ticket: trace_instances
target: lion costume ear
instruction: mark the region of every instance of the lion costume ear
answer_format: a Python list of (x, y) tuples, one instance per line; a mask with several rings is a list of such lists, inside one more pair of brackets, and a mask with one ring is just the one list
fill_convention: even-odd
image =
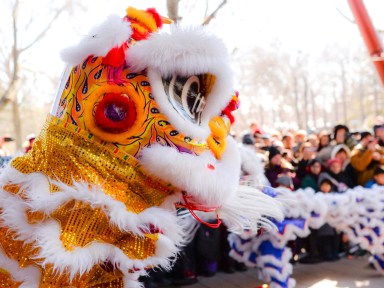
[(75, 66), (83, 62), (88, 56), (99, 57), (105, 57), (103, 63), (109, 65), (117, 67), (123, 65), (126, 50), (130, 43), (149, 38), (151, 33), (157, 32), (160, 27), (165, 23), (171, 23), (170, 19), (160, 16), (154, 8), (143, 10), (139, 10), (129, 6), (126, 11), (127, 15), (122, 18), (117, 15), (111, 15), (105, 22), (91, 30), (87, 36), (85, 37), (76, 45), (63, 50), (61, 54), (62, 60), (71, 66)]
[(126, 21), (119, 16), (115, 15), (110, 15), (104, 23), (92, 29), (89, 34), (82, 39), (77, 45), (64, 49), (61, 53), (61, 57), (63, 61), (72, 66), (75, 66), (83, 62), (88, 56), (100, 57), (98, 56), (105, 57), (112, 49), (120, 47), (128, 40), (132, 37), (132, 29), (130, 23)]

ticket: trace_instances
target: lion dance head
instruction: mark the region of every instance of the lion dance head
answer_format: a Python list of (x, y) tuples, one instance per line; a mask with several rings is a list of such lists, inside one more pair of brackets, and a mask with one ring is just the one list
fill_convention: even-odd
[(204, 27), (183, 27), (169, 24), (167, 32), (161, 32), (162, 26), (170, 22), (153, 9), (139, 10), (128, 8), (125, 17), (112, 16), (95, 29), (76, 46), (63, 50), (62, 57), (69, 67), (63, 75), (51, 113), (28, 154), (14, 159), (0, 174), (0, 282), (15, 287), (140, 287), (136, 278), (150, 268), (158, 266), (169, 268), (170, 259), (176, 255), (184, 238), (182, 226), (178, 224), (175, 207), (184, 207), (191, 211), (208, 211), (235, 227), (254, 226), (261, 215), (248, 201), (252, 195), (239, 196), (237, 191), (240, 172), (240, 160), (235, 141), (228, 135), (233, 117), (230, 112), (237, 107), (237, 97), (234, 92), (228, 54), (223, 43)]

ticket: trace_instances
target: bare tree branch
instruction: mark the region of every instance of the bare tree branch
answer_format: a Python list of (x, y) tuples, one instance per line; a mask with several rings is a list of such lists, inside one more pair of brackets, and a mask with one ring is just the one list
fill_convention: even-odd
[(57, 19), (60, 15), (62, 13), (65, 11), (65, 4), (63, 7), (57, 10), (56, 10), (55, 14), (52, 18), (47, 24), (47, 25), (37, 36), (33, 41), (19, 50), (20, 52), (21, 53), (33, 46), (34, 44), (44, 37), (46, 33), (50, 30), (53, 24)]
[[(346, 20), (352, 24), (357, 25), (357, 23), (352, 19), (346, 16), (340, 9), (336, 7), (336, 9), (342, 17), (346, 19)], [(375, 28), (376, 31), (380, 33), (384, 33), (384, 30), (382, 29)]]
[(215, 17), (216, 13), (227, 3), (227, 0), (223, 0), (218, 6), (211, 14), (206, 17), (202, 24), (202, 25), (206, 25), (209, 24), (211, 20)]

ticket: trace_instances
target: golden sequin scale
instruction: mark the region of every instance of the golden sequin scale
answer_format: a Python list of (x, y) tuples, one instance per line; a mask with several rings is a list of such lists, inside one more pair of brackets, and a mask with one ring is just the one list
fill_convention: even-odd
[(34, 143), (33, 149), (27, 154), (14, 160), (11, 165), (23, 173), (42, 172), (50, 178), (59, 180), (68, 185), (72, 185), (74, 180), (102, 186), (104, 193), (126, 204), (127, 210), (138, 213), (151, 206), (157, 206), (161, 204), (165, 197), (169, 196), (173, 191), (172, 187), (148, 176), (143, 173), (137, 160), (119, 149), (111, 143), (105, 142), (80, 129), (76, 126), (62, 121), (53, 116), (48, 116), (45, 126)]
[[(134, 213), (138, 213), (151, 206), (157, 206), (163, 201), (165, 197), (173, 193), (172, 187), (148, 176), (143, 173), (137, 160), (117, 148), (111, 143), (104, 142), (85, 131), (52, 116), (49, 116), (43, 130), (35, 142), (32, 150), (27, 155), (13, 159), (12, 166), (23, 173), (42, 172), (49, 177), (60, 181), (70, 186), (74, 180), (99, 185), (103, 188), (104, 193), (125, 204), (127, 209)], [(93, 208), (89, 204), (79, 201), (71, 200), (55, 210), (51, 215), (45, 215), (40, 211), (26, 211), (27, 220), (31, 224), (39, 223), (50, 217), (59, 222), (61, 226), (60, 239), (66, 250), (71, 251), (76, 247), (83, 247), (97, 241), (111, 244), (121, 249), (124, 254), (131, 259), (145, 259), (154, 255), (159, 234), (144, 234), (144, 237), (138, 237), (131, 233), (123, 232), (116, 227), (110, 224), (109, 219), (100, 208)], [(110, 287), (116, 288), (123, 287), (122, 273), (108, 263), (104, 263), (93, 267), (91, 271), (81, 276), (76, 276), (71, 284), (66, 274), (60, 275), (49, 267), (41, 268), (42, 272), (41, 287), (45, 288), (58, 287)], [(26, 244), (15, 239), (13, 232), (4, 227), (0, 229), (0, 243), (7, 256), (18, 261), (21, 268), (34, 263), (38, 250), (33, 244)], [(11, 281), (6, 271), (0, 271), (1, 287), (18, 287), (17, 283)], [(9, 193), (17, 194), (24, 199), (24, 192), (10, 182), (4, 189)], [(58, 190), (56, 186), (51, 185), (51, 194)]]

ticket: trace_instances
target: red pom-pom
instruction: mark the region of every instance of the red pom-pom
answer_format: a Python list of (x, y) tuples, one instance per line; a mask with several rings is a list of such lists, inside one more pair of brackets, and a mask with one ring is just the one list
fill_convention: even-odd
[(105, 57), (103, 57), (102, 63), (108, 65), (115, 67), (118, 67), (123, 65), (125, 60), (125, 50), (127, 49), (127, 45), (126, 43), (122, 45), (122, 46), (111, 49)]
[(231, 124), (233, 124), (235, 120), (234, 115), (233, 117), (232, 112), (238, 109), (239, 105), (239, 98), (238, 100), (239, 94), (237, 90), (231, 100), (226, 107), (222, 112), (222, 115), (226, 115), (230, 121)]
[(158, 14), (155, 8), (149, 8), (145, 11), (150, 14), (151, 14), (155, 21), (158, 28), (161, 28), (163, 23), (161, 16)]
[(95, 122), (97, 126), (106, 131), (112, 133), (120, 133), (128, 131), (133, 125), (137, 117), (136, 107), (133, 101), (126, 95), (119, 94), (115, 93), (106, 93), (102, 100), (98, 104), (95, 113)]

